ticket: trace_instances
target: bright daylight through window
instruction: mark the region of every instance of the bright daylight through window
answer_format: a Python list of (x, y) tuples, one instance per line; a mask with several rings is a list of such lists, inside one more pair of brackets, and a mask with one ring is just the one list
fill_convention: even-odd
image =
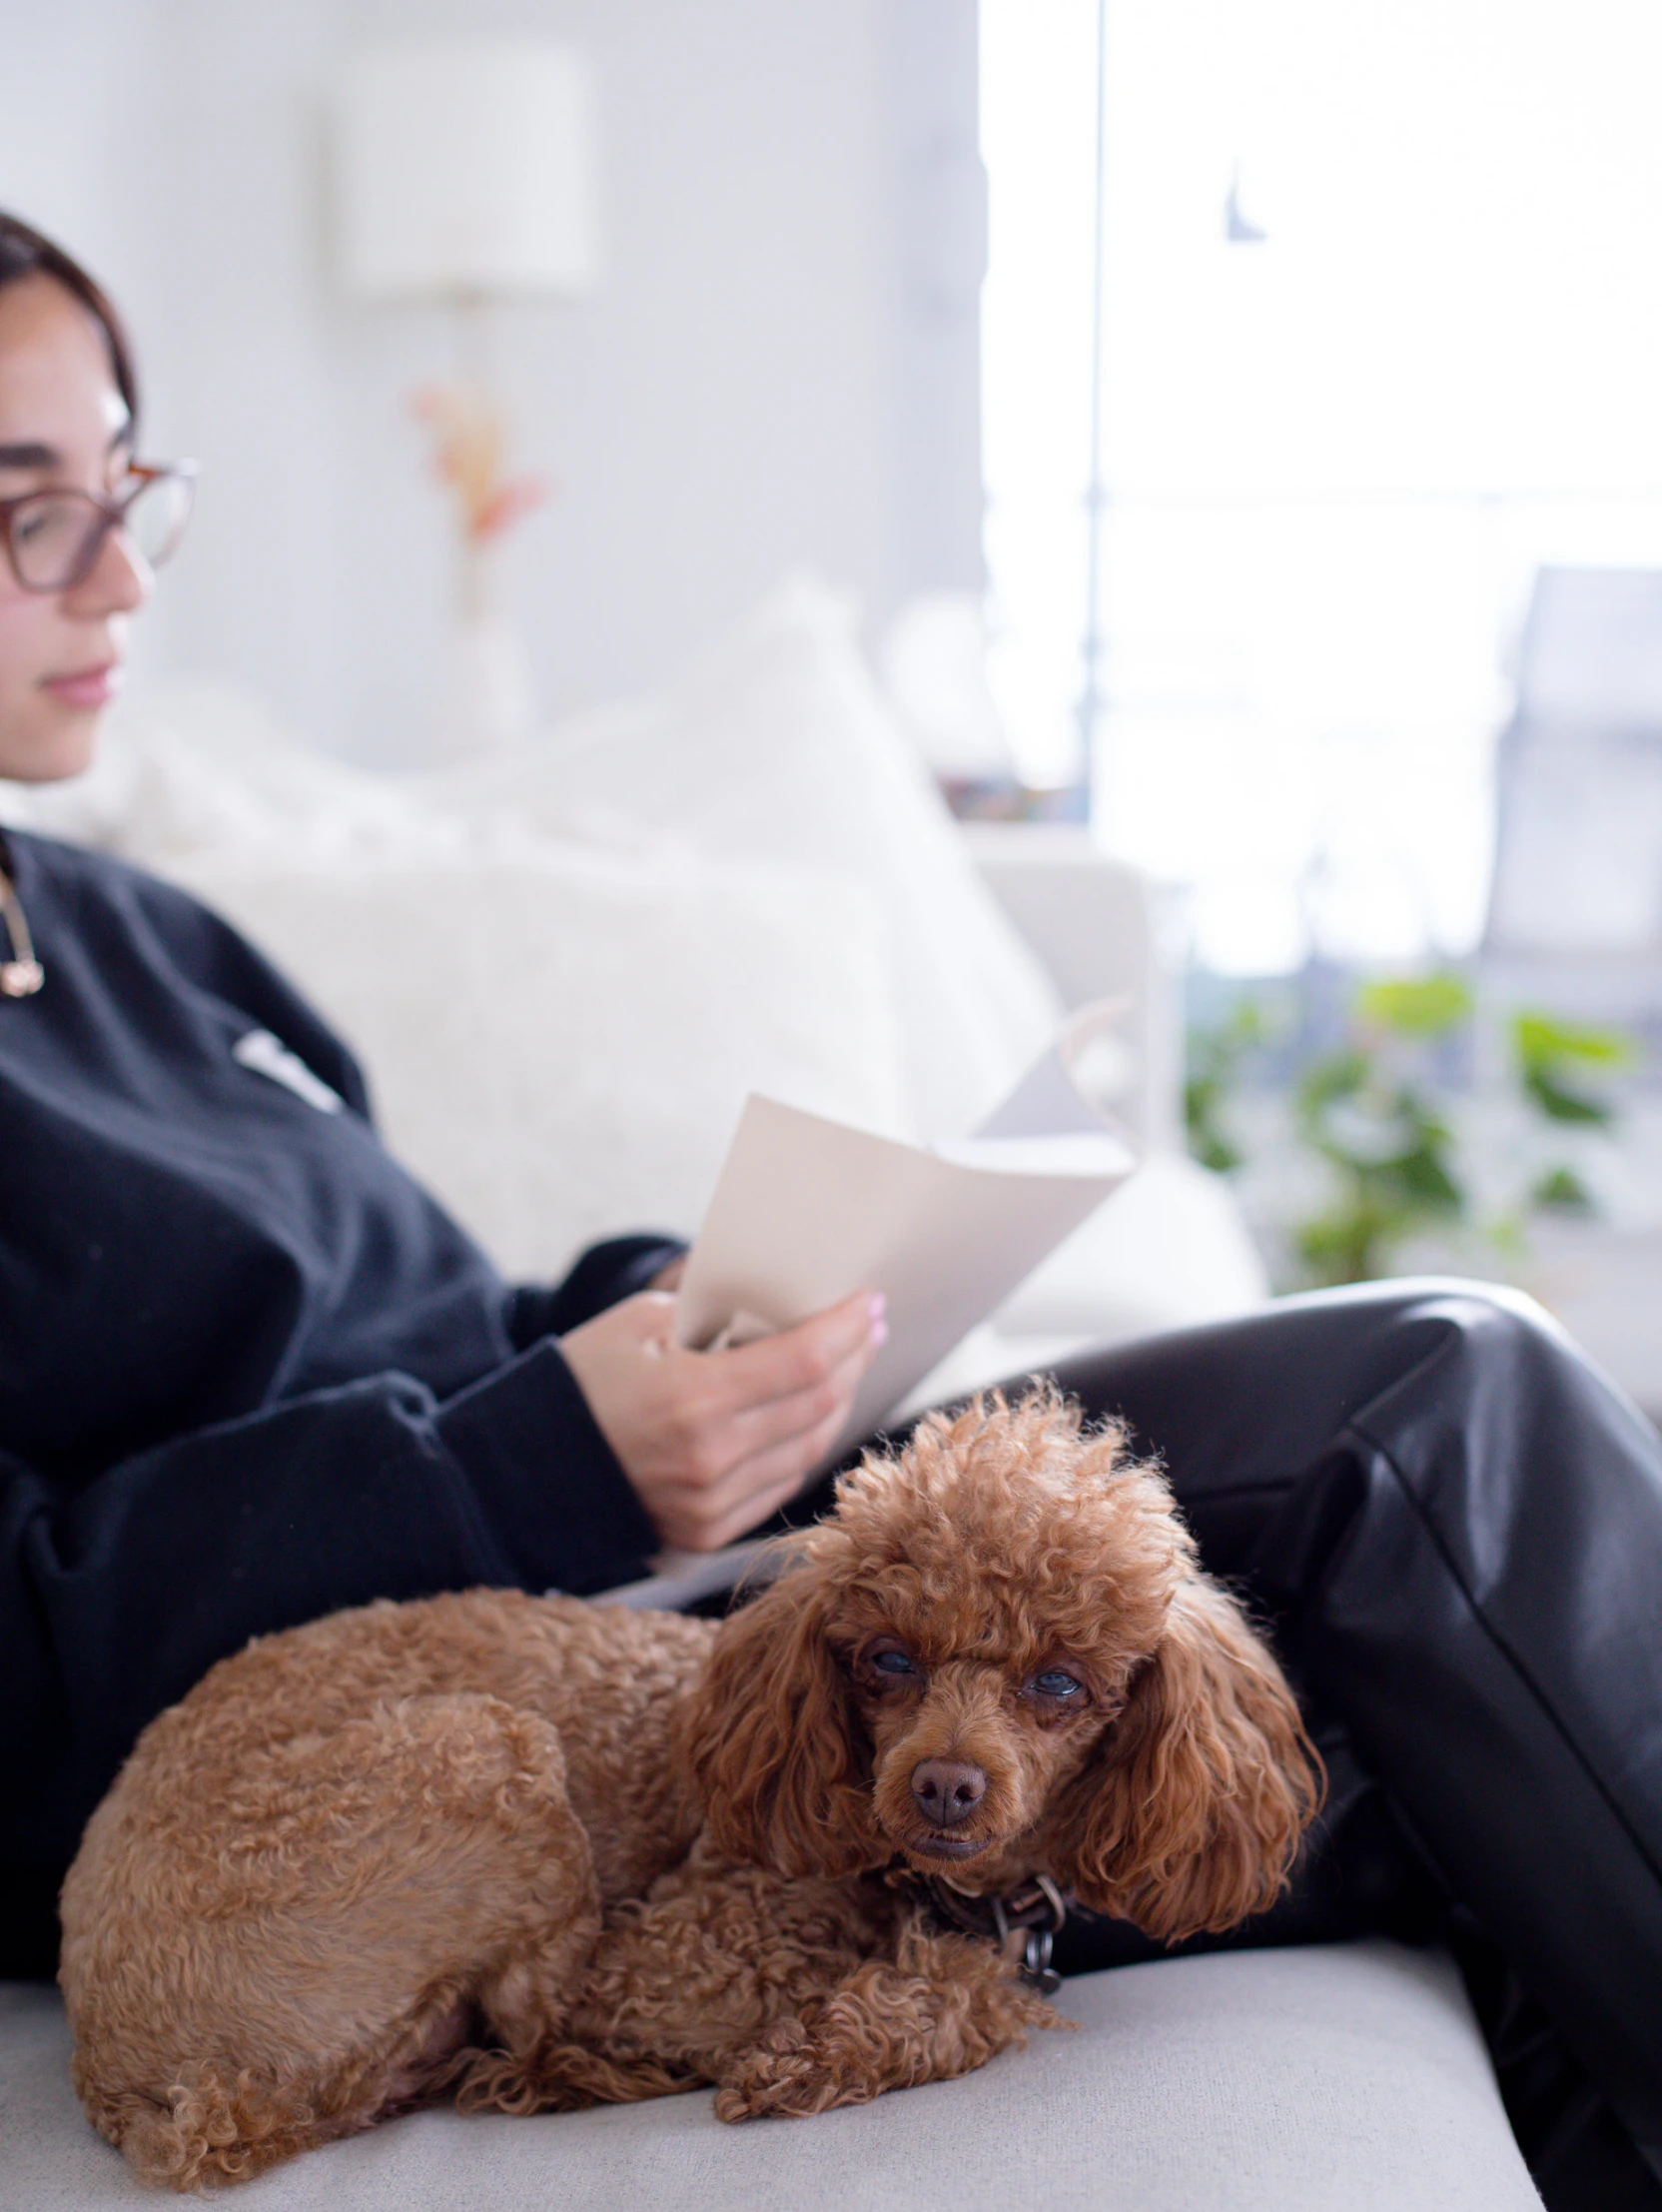
[[(1541, 562), (1662, 563), (1662, 419), (1652, 362), (1662, 318), (1662, 10), (1632, 0), (1106, 0), (1101, 226), (1097, 202), (1098, 0), (982, 0), (983, 145), (991, 183), (991, 265), (983, 317), (993, 685), (1025, 778), (1054, 785), (1077, 776), (1087, 628), (1093, 406), (1100, 449), (1094, 818), (1105, 843), (1161, 878), (1188, 886), (1197, 957), (1224, 973), (1282, 973), (1312, 954), (1368, 962), (1464, 953), (1481, 932), (1488, 879), (1493, 739), (1506, 710), (1505, 657)], [(1093, 257), (1102, 237), (1100, 371), (1092, 390)]]

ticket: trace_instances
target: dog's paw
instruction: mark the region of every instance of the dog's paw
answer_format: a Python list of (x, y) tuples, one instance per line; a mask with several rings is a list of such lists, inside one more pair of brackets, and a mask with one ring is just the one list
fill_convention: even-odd
[(727, 2070), (713, 2104), (717, 2118), (730, 2124), (761, 2117), (810, 2116), (842, 2103), (861, 2101), (875, 2092), (840, 2079), (806, 2025), (799, 2018), (776, 2022), (760, 2043), (738, 2057)]

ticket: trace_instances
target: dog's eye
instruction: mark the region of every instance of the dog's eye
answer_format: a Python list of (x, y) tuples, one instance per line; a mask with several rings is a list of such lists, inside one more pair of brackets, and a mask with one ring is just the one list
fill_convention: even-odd
[(870, 1663), (874, 1671), (896, 1677), (914, 1675), (919, 1671), (912, 1659), (905, 1652), (894, 1649), (886, 1649), (871, 1655)]
[(1083, 1693), (1084, 1685), (1076, 1676), (1062, 1668), (1050, 1668), (1034, 1677), (1031, 1687), (1046, 1697), (1061, 1700), (1071, 1700)]

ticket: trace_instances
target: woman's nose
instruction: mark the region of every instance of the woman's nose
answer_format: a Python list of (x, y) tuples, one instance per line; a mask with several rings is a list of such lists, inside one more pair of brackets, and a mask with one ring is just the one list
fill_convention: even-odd
[(136, 611), (147, 602), (154, 584), (154, 572), (124, 528), (116, 527), (108, 532), (93, 566), (82, 581), (65, 594), (65, 605), (73, 612), (100, 615)]

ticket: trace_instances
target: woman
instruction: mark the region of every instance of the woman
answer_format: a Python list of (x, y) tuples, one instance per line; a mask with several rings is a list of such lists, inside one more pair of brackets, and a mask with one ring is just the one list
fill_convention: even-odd
[[(341, 1606), (486, 1582), (587, 1592), (630, 1578), (660, 1542), (715, 1549), (791, 1501), (837, 1431), (882, 1331), (881, 1301), (863, 1294), (768, 1342), (709, 1356), (677, 1350), (668, 1335), (676, 1244), (634, 1236), (590, 1250), (558, 1288), (511, 1288), (376, 1143), (351, 1055), (236, 933), (184, 895), (116, 862), (14, 832), (4, 841), (11, 956), (0, 972), (0, 1641), (7, 1694), (0, 1722), (0, 1969), (51, 1971), (54, 1894), (83, 1822), (143, 1723), (242, 1641)], [(1261, 1317), (1100, 1354), (1064, 1369), (1063, 1383), (1163, 1454), (1212, 1568), (1247, 1583), (1302, 1682), (1334, 1782), (1324, 1836), (1292, 1899), (1252, 1933), (1259, 1940), (1433, 1924), (1461, 1948), (1521, 2138), (1554, 2207), (1662, 2204), (1662, 1473), (1655, 1437), (1527, 1303), (1467, 1285), (1391, 1286), (1284, 1302)], [(120, 674), (126, 628), (183, 522), (180, 480), (137, 466), (133, 364), (110, 304), (77, 266), (23, 225), (0, 223), (0, 774), (45, 781), (83, 767)], [(1136, 1953), (1122, 1928), (1076, 1924), (1063, 1939), (1077, 1967)]]

